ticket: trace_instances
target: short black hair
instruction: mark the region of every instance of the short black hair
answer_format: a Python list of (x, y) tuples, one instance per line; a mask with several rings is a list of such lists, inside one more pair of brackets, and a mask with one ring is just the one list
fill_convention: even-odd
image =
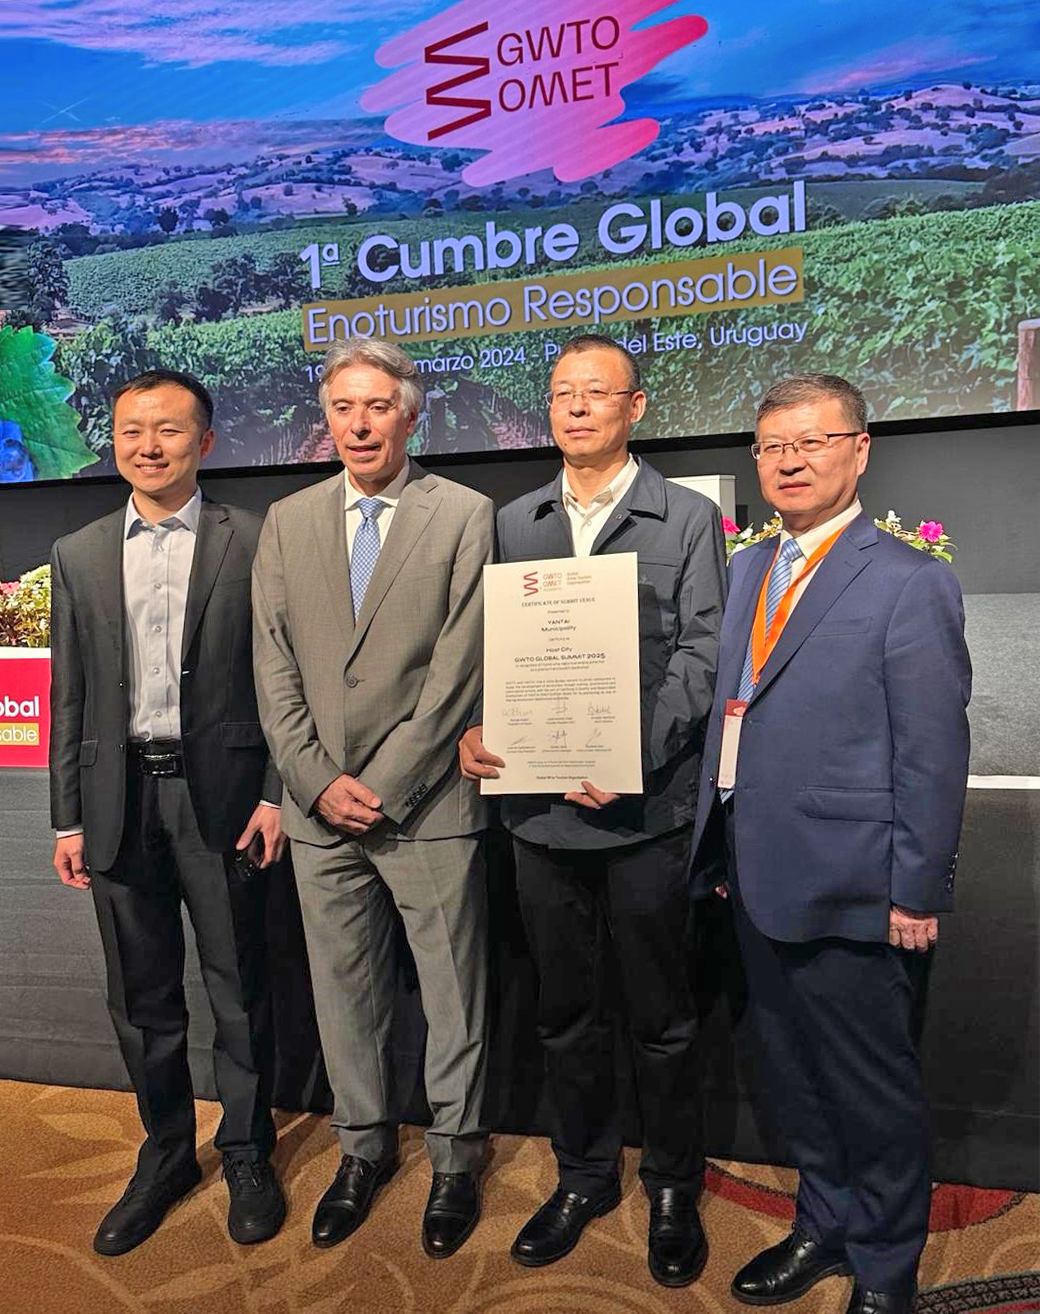
[(140, 373), (121, 385), (112, 398), (113, 409), (120, 398), (126, 393), (148, 391), (166, 384), (174, 384), (190, 392), (195, 398), (204, 421), (204, 428), (208, 430), (212, 426), (214, 407), (212, 396), (203, 383), (194, 376), (180, 371), (157, 368)]
[(615, 350), (624, 357), (628, 366), (630, 382), (634, 391), (641, 390), (641, 376), (637, 359), (619, 340), (602, 334), (580, 334), (568, 340), (562, 348), (553, 368), (565, 357), (570, 354), (603, 348)]

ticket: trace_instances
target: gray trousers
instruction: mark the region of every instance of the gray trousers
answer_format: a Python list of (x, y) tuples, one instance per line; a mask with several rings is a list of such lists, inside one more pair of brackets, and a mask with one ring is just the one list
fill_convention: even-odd
[(398, 1153), (390, 1040), (396, 976), (394, 956), (394, 906), (400, 912), (415, 961), (428, 1031), (425, 1065), (426, 1094), (434, 1118), (425, 1143), (435, 1172), (477, 1171), (482, 1163), (486, 1134), (480, 1119), (485, 1075), (487, 956), (486, 886), (480, 836), (404, 841), (376, 833), (372, 838), (348, 839), (327, 848), (292, 840), (292, 855), (303, 918), (322, 1049), (335, 1101), (332, 1122), (343, 1152), (378, 1163)]

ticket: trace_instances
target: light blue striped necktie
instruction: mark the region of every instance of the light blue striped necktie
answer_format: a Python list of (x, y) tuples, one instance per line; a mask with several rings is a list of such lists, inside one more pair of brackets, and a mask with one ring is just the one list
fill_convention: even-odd
[(380, 533), (377, 521), (379, 515), (387, 504), (377, 498), (361, 498), (356, 504), (362, 515), (362, 520), (355, 534), (350, 559), (350, 579), (352, 599), (355, 621), (359, 615), (367, 588), (378, 559), (381, 547)]
[[(766, 593), (765, 616), (765, 631), (768, 636), (779, 603), (790, 585), (793, 563), (802, 553), (797, 541), (792, 538), (783, 544), (771, 570)], [(754, 691), (753, 674), (753, 636), (750, 634), (738, 694), (738, 701), (749, 701)]]

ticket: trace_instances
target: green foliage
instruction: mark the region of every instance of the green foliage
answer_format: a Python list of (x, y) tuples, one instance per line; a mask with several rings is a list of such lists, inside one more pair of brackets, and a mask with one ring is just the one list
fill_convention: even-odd
[(111, 444), (111, 394), (121, 383), (150, 368), (176, 361), (175, 357), (160, 360), (148, 347), (145, 326), (117, 313), (106, 317), (75, 338), (59, 345), (57, 355), (60, 368), (75, 380), (76, 407), (82, 419), (83, 434), (92, 453), (100, 453)]
[[(820, 368), (846, 375), (868, 387), (875, 419), (1011, 410), (1014, 400), (1018, 320), (1035, 314), (1040, 271), (1040, 201), (850, 222), (777, 238), (741, 238), (711, 256), (796, 246), (804, 249), (805, 303), (615, 323), (603, 327), (613, 334), (693, 331), (701, 340), (700, 350), (647, 353), (641, 360), (651, 405), (640, 435), (647, 438), (747, 430), (766, 382), (784, 373)], [(100, 346), (92, 346), (83, 367), (110, 386), (129, 375), (131, 347), (145, 364), (174, 363), (199, 374), (217, 395), (220, 433), (249, 462), (278, 449), (285, 460), (318, 419), (314, 383), (305, 368), (319, 359), (302, 350), (299, 305), (319, 295), (328, 299), (360, 293), (354, 258), (358, 242), (377, 225), (342, 221), (225, 239), (185, 241), (69, 262), (72, 301), (109, 270), (135, 304), (154, 312), (168, 278), (190, 289), (206, 278), (230, 287), (237, 298), (275, 301), (287, 309), (215, 323), (185, 323), (120, 331), (121, 364), (106, 366)], [(503, 400), (502, 424), (513, 424), (516, 412), (541, 419), (546, 375), (545, 343), (564, 341), (575, 330), (565, 328), (409, 345), (416, 357), (471, 353), (477, 362), (460, 394), (451, 376), (426, 375), (445, 421), (422, 439), (427, 451), (471, 445), (476, 426), (460, 418), (475, 389)], [(604, 260), (593, 238), (602, 202), (569, 206), (566, 216), (583, 234), (582, 260), (507, 272), (506, 278), (592, 271), (620, 263), (666, 273), (670, 262), (690, 258), (692, 251), (675, 250)], [(807, 326), (803, 342), (712, 345), (709, 332), (795, 322)], [(394, 234), (405, 242), (479, 229), (484, 217), (457, 215), (395, 222)], [(321, 294), (311, 293), (306, 264), (296, 257), (303, 245), (339, 240), (341, 264), (324, 268)], [(525, 364), (480, 367), (482, 348), (525, 348)], [(61, 366), (80, 386), (84, 376), (75, 355), (100, 326), (61, 348)], [(502, 278), (501, 272), (463, 273), (443, 281), (458, 284)], [(499, 221), (517, 228), (540, 218), (516, 212)], [(417, 287), (396, 277), (378, 290), (389, 293)], [(90, 295), (100, 305), (113, 296), (96, 285)]]
[(30, 243), (28, 250), (28, 278), (30, 293), (29, 302), (9, 313), (6, 322), (13, 328), (31, 327), (42, 330), (53, 319), (58, 307), (66, 303), (69, 291), (69, 283), (63, 260), (62, 245), (46, 237)]
[(18, 423), (37, 479), (66, 479), (97, 459), (86, 446), (78, 429), (79, 417), (67, 400), (73, 390), (73, 383), (57, 374), (52, 359), (56, 345), (52, 339), (27, 327), (18, 330), (7, 326), (0, 328), (0, 418)]

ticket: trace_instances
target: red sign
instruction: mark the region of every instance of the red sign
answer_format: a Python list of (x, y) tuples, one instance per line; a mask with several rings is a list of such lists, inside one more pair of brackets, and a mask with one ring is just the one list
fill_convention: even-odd
[(48, 746), (50, 726), (49, 693), (50, 689), (50, 649), (14, 648), (0, 648), (0, 767), (46, 767), (48, 763)]

